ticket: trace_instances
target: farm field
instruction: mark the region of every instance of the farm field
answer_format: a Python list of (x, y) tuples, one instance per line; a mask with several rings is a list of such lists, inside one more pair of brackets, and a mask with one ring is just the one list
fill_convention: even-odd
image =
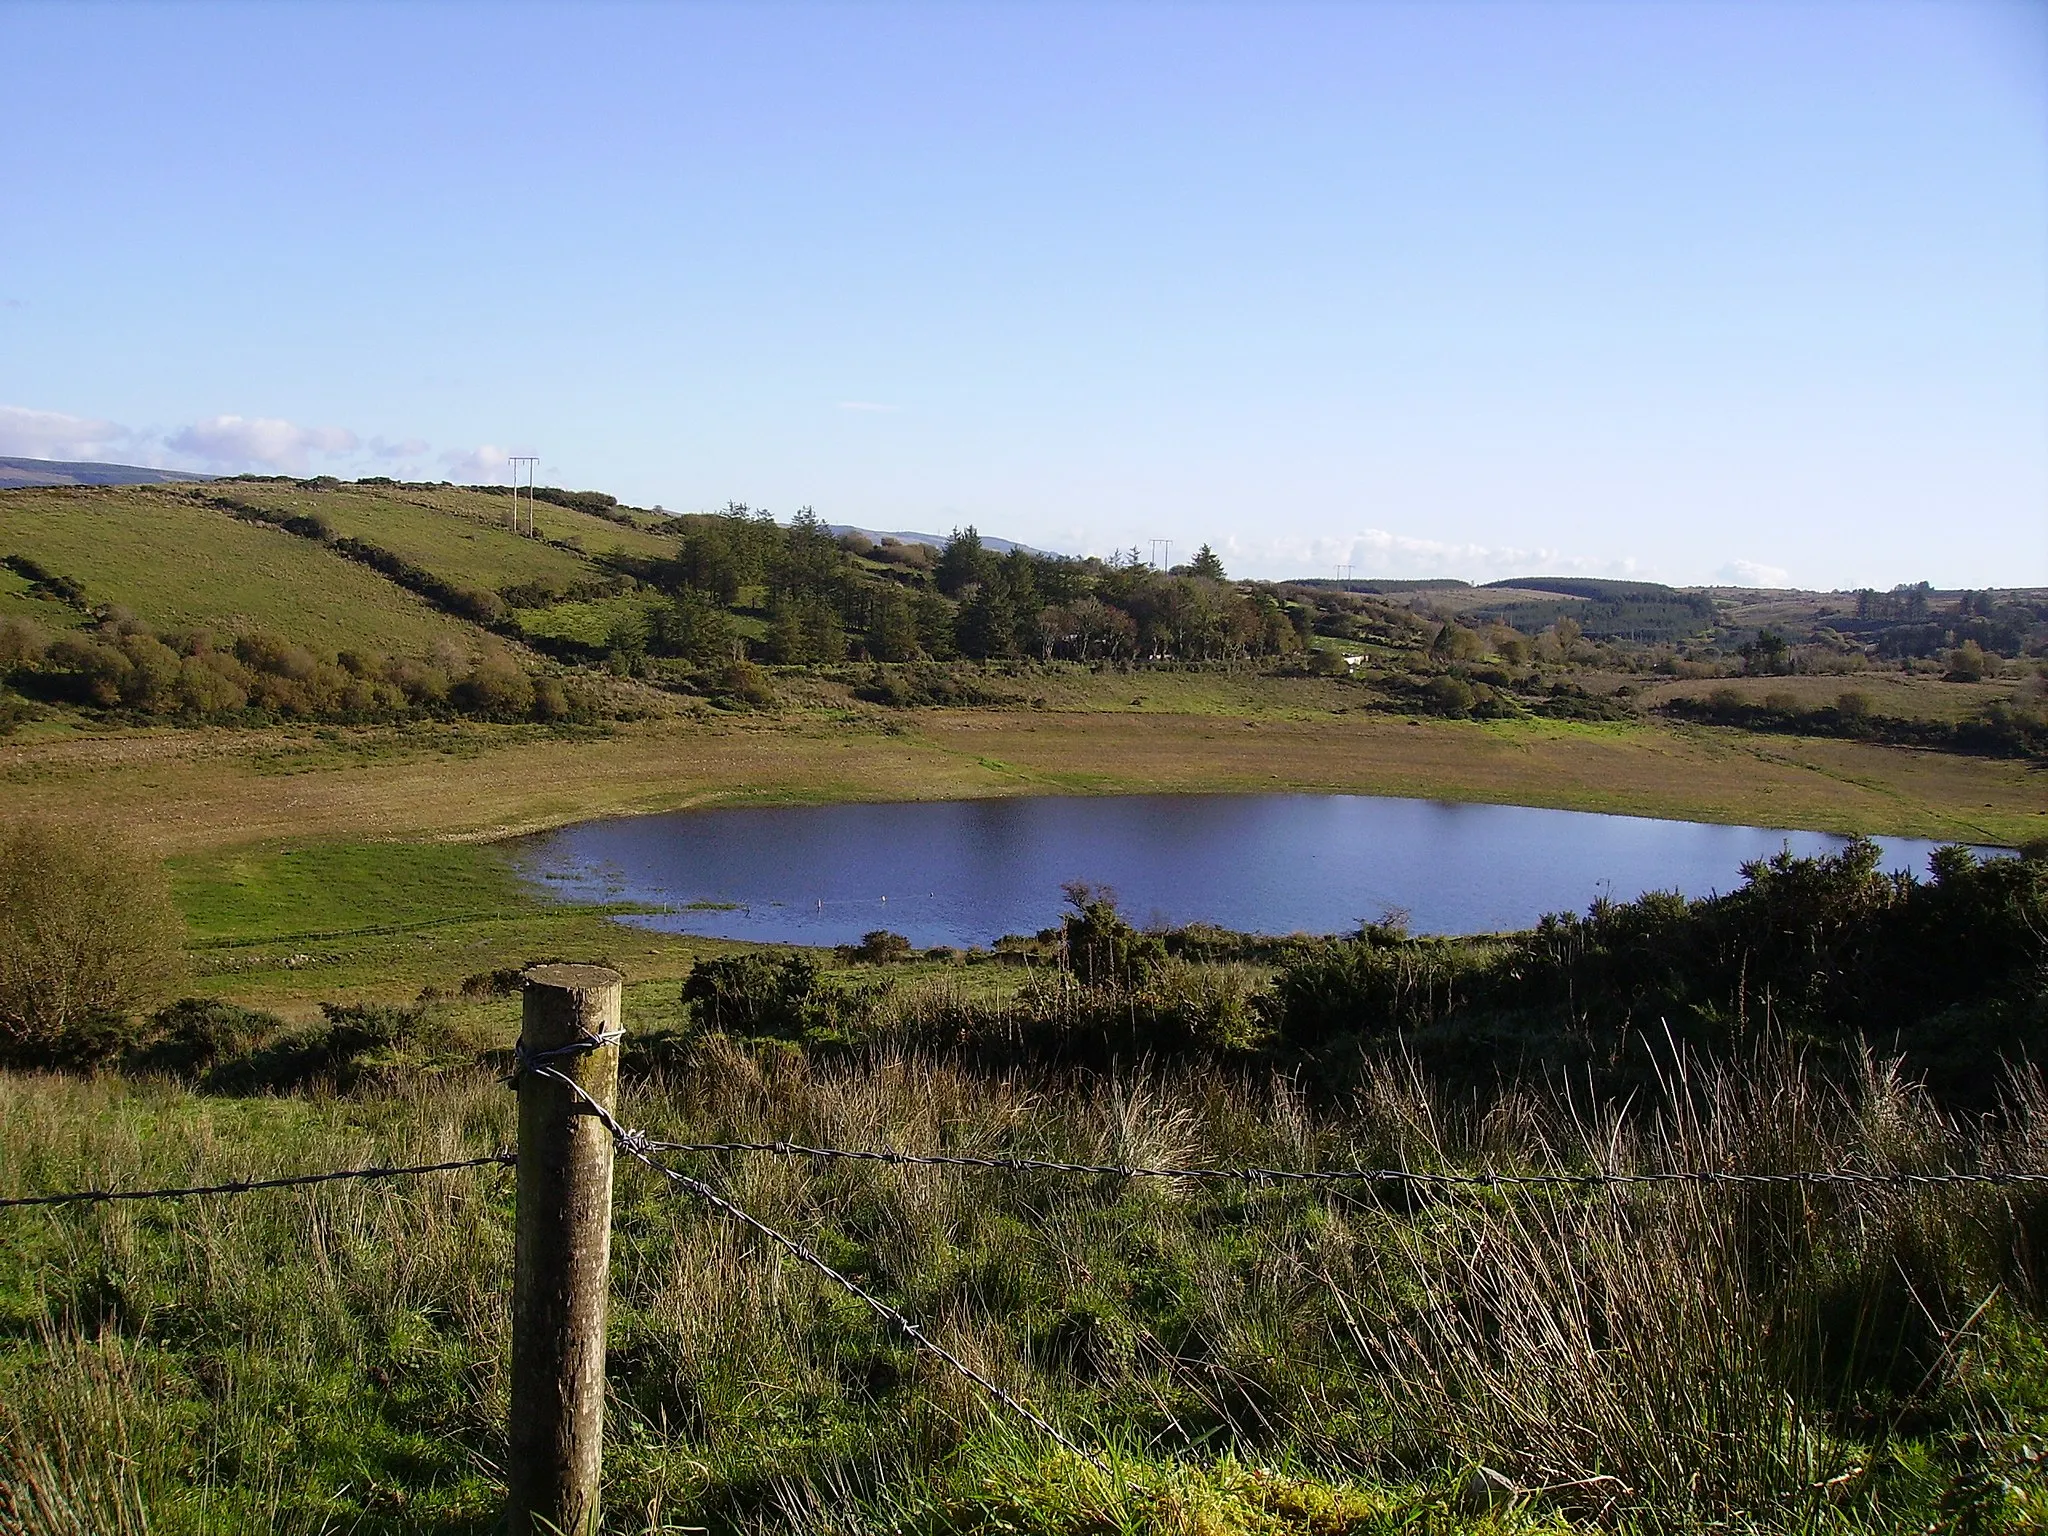
[(17, 814), (109, 816), (166, 852), (278, 839), (501, 837), (591, 817), (748, 800), (957, 798), (990, 794), (1291, 788), (1479, 800), (1751, 824), (2021, 844), (2048, 831), (2039, 770), (2031, 764), (1703, 727), (1411, 721), (1375, 714), (1315, 715), (1286, 707), (1261, 715), (947, 710), (805, 718), (623, 723), (600, 734), (479, 725), (244, 732), (146, 731), (0, 742), (0, 799)]
[[(2024, 847), (2048, 836), (2033, 652), (1746, 676), (1753, 666), (1850, 666), (1836, 641), (1765, 651), (1740, 627), (1676, 650), (1499, 624), (1492, 611), (1677, 626), (1722, 599), (1623, 592), (1611, 602), (1528, 588), (1359, 596), (1094, 565), (988, 560), (946, 592), (931, 558), (734, 515), (668, 524), (599, 499), (537, 508), (543, 539), (512, 537), (504, 498), (453, 487), (241, 481), (210, 486), (8, 493), (0, 546), (0, 816), (10, 828), (113, 830), (164, 878), (180, 951), (125, 1030), (0, 1069), (0, 1196), (489, 1156), (510, 1138), (519, 971), (549, 958), (613, 966), (624, 977), (630, 1122), (679, 1139), (991, 1153), (1113, 1164), (1253, 1163), (1551, 1175), (1601, 1168), (2037, 1168), (2041, 1086), (1990, 1066), (2037, 1036), (2038, 864), (1956, 862), (1903, 887), (1842, 859), (1765, 872), (1722, 905), (1649, 898), (1520, 935), (1410, 940), (1395, 925), (1313, 940), (1137, 930), (1082, 898), (1053, 937), (912, 953), (900, 937), (801, 953), (646, 931), (530, 888), (512, 872), (511, 839), (589, 818), (717, 805), (1278, 790), (1411, 796)], [(619, 1181), (607, 1494), (618, 1532), (1318, 1536), (1392, 1532), (1863, 1532), (2042, 1517), (2039, 1208), (2031, 1186), (1820, 1185), (1782, 1202), (1738, 1185), (1373, 1188), (1012, 1174), (752, 1156), (687, 1164), (905, 1310), (1072, 1440), (1036, 1435), (815, 1275), (628, 1168)], [(472, 1170), (169, 1204), (0, 1212), (0, 1533), (485, 1532), (502, 1498), (510, 1190), (500, 1172)], [(1869, 719), (1929, 726), (1939, 750), (1830, 734), (1852, 689)], [(1732, 697), (1763, 723), (1701, 723), (1662, 706)], [(985, 592), (1046, 582), (1006, 639)], [(1990, 604), (2029, 646), (2033, 608)], [(1867, 1025), (1901, 1065), (1862, 1054)]]

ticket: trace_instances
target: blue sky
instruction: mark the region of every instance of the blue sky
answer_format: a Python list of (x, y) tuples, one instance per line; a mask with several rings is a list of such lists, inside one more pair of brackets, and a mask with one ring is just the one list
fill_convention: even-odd
[(1504, 576), (1541, 570), (1830, 586), (2048, 584), (2048, 7), (2037, 3), (1599, 3), (578, 5), (59, 5), (0, 0), (6, 214), (0, 221), (0, 453), (233, 469), (503, 480), (506, 452), (538, 453), (542, 480), (685, 510), (738, 500), (877, 528), (982, 529), (1075, 553), (1173, 539), (1176, 559), (1208, 540), (1238, 573)]

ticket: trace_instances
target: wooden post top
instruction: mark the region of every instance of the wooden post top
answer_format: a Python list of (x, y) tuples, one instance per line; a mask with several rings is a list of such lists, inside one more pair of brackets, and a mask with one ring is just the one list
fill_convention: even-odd
[(610, 967), (588, 964), (564, 963), (548, 963), (527, 967), (521, 975), (527, 985), (539, 985), (566, 991), (588, 992), (623, 984), (624, 976)]

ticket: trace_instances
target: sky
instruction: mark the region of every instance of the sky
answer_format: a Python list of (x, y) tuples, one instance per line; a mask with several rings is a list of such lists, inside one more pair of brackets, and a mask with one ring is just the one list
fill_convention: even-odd
[(738, 502), (881, 530), (981, 530), (1072, 554), (1213, 544), (1234, 575), (1502, 577), (1546, 573), (1802, 587), (2048, 585), (2048, 4), (2040, 0), (1681, 0), (1004, 4), (91, 4), (0, 0), (0, 454), (199, 469), (505, 482), (508, 453), (537, 454), (540, 481), (686, 511)]

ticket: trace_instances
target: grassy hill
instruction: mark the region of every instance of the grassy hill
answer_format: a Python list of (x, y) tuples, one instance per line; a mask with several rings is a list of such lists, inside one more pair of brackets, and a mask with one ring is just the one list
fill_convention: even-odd
[(0, 589), (0, 614), (18, 614), (53, 630), (82, 627), (94, 605), (113, 605), (158, 628), (210, 627), (230, 634), (256, 629), (291, 634), (321, 651), (363, 648), (424, 655), (438, 639), (468, 644), (470, 628), (363, 566), (340, 558), (311, 541), (238, 519), (210, 505), (211, 489), (123, 487), (31, 489), (7, 493), (0, 525), (0, 556), (26, 557), (44, 570), (70, 579), (83, 588), (84, 607), (35, 594), (17, 570)]

